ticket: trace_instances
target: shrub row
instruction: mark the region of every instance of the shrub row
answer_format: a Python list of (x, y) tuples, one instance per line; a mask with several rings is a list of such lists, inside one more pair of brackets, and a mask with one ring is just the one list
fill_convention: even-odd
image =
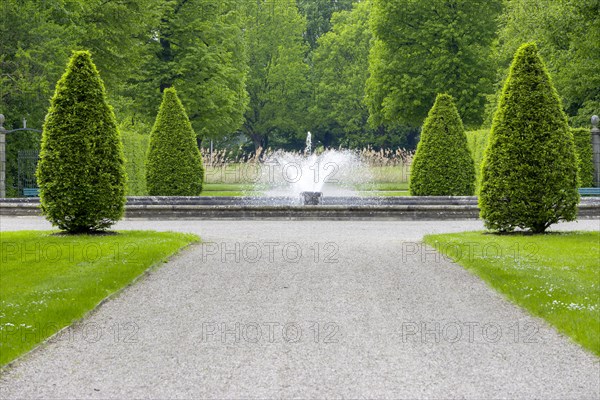
[[(196, 143), (196, 137), (184, 109), (173, 88), (165, 90), (162, 104), (150, 137), (125, 130), (120, 136), (112, 108), (108, 105), (103, 82), (87, 51), (76, 51), (72, 56), (65, 72), (57, 84), (43, 128), (40, 157), (36, 172), (40, 195), (42, 212), (53, 225), (71, 233), (83, 233), (106, 230), (123, 216), (126, 194), (145, 194), (147, 185), (150, 195), (200, 195), (204, 171), (200, 153)], [(127, 184), (127, 171), (132, 179)]]
[[(575, 148), (577, 155), (579, 183), (579, 187), (593, 187), (593, 175), (594, 171), (593, 162), (593, 152), (591, 142), (591, 130), (586, 128), (570, 128), (574, 138)], [(467, 131), (466, 134), (469, 148), (474, 159), (477, 177), (477, 186), (479, 189), (480, 183), (480, 175), (484, 152), (488, 145), (490, 129), (481, 129), (483, 130)]]
[(411, 169), (410, 188), (411, 195), (430, 196), (474, 195), (477, 175), (480, 215), (487, 228), (501, 232), (510, 232), (518, 228), (541, 233), (558, 221), (572, 221), (577, 217), (578, 185), (590, 186), (593, 170), (590, 131), (583, 129), (570, 129), (561, 102), (535, 44), (529, 42), (518, 49), (501, 93), (490, 131), (477, 131), (466, 134), (452, 98), (443, 94), (438, 96), (424, 123), (421, 136)]
[(146, 159), (149, 142), (149, 135), (122, 129), (121, 132), (124, 150), (126, 171), (128, 178), (126, 192), (128, 196), (142, 196), (147, 195), (146, 178)]

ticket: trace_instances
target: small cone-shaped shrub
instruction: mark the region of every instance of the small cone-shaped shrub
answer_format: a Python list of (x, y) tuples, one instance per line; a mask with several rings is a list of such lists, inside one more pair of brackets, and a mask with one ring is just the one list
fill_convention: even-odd
[(411, 169), (410, 183), (409, 187), (411, 195), (418, 196), (468, 196), (474, 194), (475, 186), (475, 168), (473, 159), (469, 150), (466, 136), (462, 122), (452, 97), (446, 94), (439, 94), (424, 123), (420, 139)]
[(204, 175), (201, 155), (196, 143), (196, 137), (184, 108), (174, 88), (169, 88), (164, 91), (163, 99), (151, 134), (147, 164), (147, 186), (149, 194), (153, 196), (196, 196), (201, 193)]
[(577, 187), (577, 162), (573, 137), (562, 108), (560, 99), (540, 58), (535, 44), (524, 44), (516, 53), (494, 117), (488, 147), (485, 153), (482, 169), (482, 183), (479, 201), (481, 216), (487, 228), (507, 233), (517, 228), (528, 229), (536, 233), (544, 232), (550, 225), (561, 220), (571, 221), (576, 218), (579, 198)]
[(91, 59), (90, 53), (86, 51), (75, 51), (69, 62), (66, 71), (57, 84), (43, 129), (41, 150), (37, 173), (37, 178), (40, 191), (42, 212), (53, 225), (72, 233), (80, 233), (107, 229), (122, 217), (124, 211), (126, 178), (122, 145), (112, 108), (107, 104), (104, 86), (97, 70)]

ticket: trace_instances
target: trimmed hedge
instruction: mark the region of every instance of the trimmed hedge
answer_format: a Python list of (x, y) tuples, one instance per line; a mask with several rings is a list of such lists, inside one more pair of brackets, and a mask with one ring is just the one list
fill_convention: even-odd
[(446, 94), (439, 94), (424, 123), (420, 139), (412, 165), (409, 187), (411, 195), (418, 196), (468, 196), (474, 194), (475, 186), (475, 171), (473, 159), (469, 150), (462, 122), (452, 97)]
[[(593, 174), (594, 170), (593, 163), (593, 152), (591, 142), (591, 130), (586, 128), (571, 128), (574, 138), (575, 144), (575, 148), (578, 158), (578, 165), (579, 187), (593, 187)], [(490, 130), (487, 129), (472, 131), (467, 131), (466, 134), (469, 148), (474, 158), (477, 177), (477, 188), (480, 188), (480, 182), (481, 168), (483, 161), (484, 152), (488, 145)]]
[(122, 136), (126, 170), (128, 178), (126, 192), (127, 196), (142, 196), (147, 195), (146, 178), (146, 158), (150, 137), (146, 134), (141, 134), (127, 130), (122, 130)]
[(185, 110), (174, 88), (169, 88), (164, 91), (163, 99), (150, 138), (146, 175), (147, 186), (149, 194), (153, 196), (198, 196), (202, 190), (204, 171), (201, 155), (196, 142), (196, 135), (193, 130)]
[(481, 215), (487, 228), (503, 232), (512, 231), (516, 228), (528, 229), (535, 233), (542, 233), (551, 225), (562, 220), (571, 221), (576, 218), (579, 199), (577, 188), (577, 160), (573, 138), (561, 102), (544, 65), (538, 54), (537, 45), (530, 43), (519, 47), (511, 66), (509, 75), (504, 85), (498, 107), (495, 113), (488, 146), (485, 153), (482, 170), (482, 182), (479, 200)]
[(573, 134), (575, 146), (578, 158), (578, 169), (579, 183), (580, 187), (592, 187), (594, 178), (593, 151), (591, 140), (591, 129), (583, 128), (576, 128), (571, 130)]
[(104, 85), (88, 51), (76, 51), (68, 63), (67, 70), (57, 84), (43, 129), (40, 159), (37, 170), (37, 176), (40, 192), (42, 212), (53, 225), (72, 233), (78, 233), (103, 230), (107, 229), (122, 217), (124, 211), (126, 178), (122, 145), (112, 109), (107, 103)]
[(484, 154), (488, 144), (490, 131), (489, 129), (480, 129), (482, 130), (470, 131), (466, 132), (468, 147), (472, 155), (474, 161), (476, 174), (476, 193), (478, 193), (480, 188), (481, 180), (481, 167), (483, 160)]

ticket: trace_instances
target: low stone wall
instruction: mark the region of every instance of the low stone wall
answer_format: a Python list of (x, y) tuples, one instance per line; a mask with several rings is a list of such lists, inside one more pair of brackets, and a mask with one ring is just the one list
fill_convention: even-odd
[[(266, 204), (266, 199), (256, 198), (248, 198), (198, 197), (129, 197), (126, 207), (126, 218), (163, 219), (236, 219), (315, 220), (458, 220), (479, 218), (479, 211), (476, 197), (423, 197), (365, 198), (344, 198), (349, 205), (335, 204), (343, 198), (330, 198), (318, 206), (304, 206), (284, 204), (274, 205)], [(31, 216), (40, 215), (39, 199), (0, 199), (0, 216)], [(600, 219), (600, 198), (583, 198), (579, 206), (579, 219)]]
[[(174, 197), (146, 196), (142, 197), (127, 197), (127, 205), (201, 205), (210, 206), (239, 205), (268, 206), (291, 205), (300, 205), (299, 198), (291, 197), (211, 197), (207, 196), (193, 197), (172, 196)], [(367, 206), (372, 205), (390, 206), (395, 205), (477, 205), (477, 197), (430, 196), (426, 197), (409, 196), (391, 197), (346, 197), (327, 196), (322, 198), (321, 205)], [(4, 203), (33, 204), (39, 204), (39, 198), (24, 198), (0, 199), (0, 205)]]

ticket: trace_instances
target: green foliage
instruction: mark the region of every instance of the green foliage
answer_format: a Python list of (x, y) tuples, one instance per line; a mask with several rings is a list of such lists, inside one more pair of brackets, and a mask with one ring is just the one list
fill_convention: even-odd
[(161, 100), (163, 89), (177, 86), (179, 95), (189, 114), (189, 118), (199, 138), (218, 139), (233, 133), (240, 128), (248, 103), (248, 95), (245, 87), (248, 69), (248, 62), (242, 27), (246, 1), (232, 0), (173, 0), (162, 3), (160, 21), (152, 31), (157, 38), (146, 42), (144, 47), (146, 56), (141, 72), (133, 77), (132, 96), (136, 101), (138, 112), (145, 117), (154, 116)]
[(0, 111), (7, 119), (5, 125), (8, 129), (19, 127), (21, 118), (26, 117), (31, 127), (41, 128), (54, 89), (54, 85), (64, 71), (65, 64), (69, 57), (69, 50), (73, 45), (72, 33), (68, 24), (61, 24), (58, 20), (62, 12), (61, 7), (54, 7), (49, 1), (40, 3), (36, 0), (3, 0), (1, 8), (0, 39)]
[[(370, 1), (356, 3), (353, 10), (334, 13), (331, 22), (333, 26), (331, 31), (320, 37), (313, 58), (314, 63), (312, 76), (314, 80), (315, 100), (311, 109), (311, 113), (316, 132), (337, 130), (337, 139), (342, 141), (347, 138), (346, 142), (357, 142), (352, 137), (361, 137), (368, 128), (368, 110), (363, 101), (365, 83), (368, 77), (368, 57), (372, 35), (368, 26)], [(329, 140), (324, 145), (330, 146)]]
[(466, 134), (468, 146), (472, 156), (475, 164), (476, 178), (476, 192), (478, 192), (480, 186), (481, 172), (481, 167), (485, 151), (487, 147), (489, 139), (490, 129), (480, 129), (482, 130), (471, 131), (467, 131)]
[(107, 102), (103, 83), (89, 53), (85, 51), (78, 51), (73, 54), (64, 74), (56, 86), (56, 90), (43, 129), (40, 159), (37, 172), (37, 176), (40, 192), (42, 212), (52, 224), (63, 230), (74, 233), (107, 229), (122, 217), (124, 209), (126, 179), (122, 146), (114, 115)]
[(138, 133), (134, 130), (121, 127), (123, 145), (125, 160), (125, 166), (128, 178), (126, 192), (127, 196), (143, 196), (147, 194), (146, 181), (146, 158), (148, 150), (150, 136), (146, 134), (142, 134)]
[(579, 187), (593, 187), (594, 174), (593, 155), (593, 150), (591, 142), (591, 130), (588, 128), (576, 128), (571, 130), (574, 138), (574, 142), (578, 160), (578, 167)]
[[(34, 152), (40, 149), (41, 134), (33, 131), (19, 131), (6, 135), (6, 193), (7, 197), (20, 197), (23, 195), (22, 190), (24, 182), (19, 182), (18, 159), (18, 152), (30, 150)], [(35, 174), (35, 164), (30, 165), (29, 160), (25, 166), (27, 174)], [(31, 171), (28, 167), (32, 167)]]
[[(593, 186), (593, 156), (591, 142), (591, 133), (590, 129), (584, 128), (570, 128), (574, 138), (575, 148), (578, 158), (578, 165), (579, 187), (589, 187)], [(481, 170), (484, 154), (489, 142), (490, 129), (483, 129), (476, 131), (470, 131), (466, 132), (468, 144), (475, 163), (477, 175), (478, 189), (480, 186)]]
[(350, 10), (353, 4), (359, 0), (297, 0), (298, 8), (305, 17), (307, 21), (306, 32), (305, 37), (312, 50), (316, 48), (318, 39), (328, 32), (334, 24), (332, 20), (332, 15), (336, 12), (344, 10)]
[(479, 200), (481, 215), (487, 228), (503, 232), (513, 230), (518, 227), (538, 233), (544, 232), (549, 226), (562, 220), (571, 221), (576, 218), (579, 198), (577, 190), (577, 163), (573, 137), (568, 125), (561, 103), (535, 45), (530, 43), (520, 47), (515, 56), (496, 111), (482, 169), (482, 183)]
[(56, 83), (61, 76), (72, 49), (89, 49), (94, 55), (94, 60), (102, 74), (112, 101), (126, 91), (125, 83), (133, 74), (137, 74), (142, 56), (143, 44), (152, 38), (151, 28), (158, 20), (156, 12), (164, 0), (115, 1), (95, 0), (3, 0), (1, 9), (0, 42), (0, 110), (7, 118), (7, 126), (17, 126), (23, 117), (27, 118), (29, 126), (37, 128), (42, 126)]
[(474, 194), (475, 186), (475, 172), (473, 159), (469, 150), (462, 122), (452, 97), (446, 94), (439, 94), (424, 124), (420, 140), (412, 165), (409, 190), (413, 196), (469, 196)]
[(331, 30), (318, 39), (318, 46), (313, 53), (313, 62), (311, 74), (314, 95), (310, 112), (309, 130), (314, 133), (313, 139), (319, 142), (326, 147), (334, 147), (341, 146), (351, 148), (371, 146), (377, 148), (404, 147), (408, 145), (408, 136), (415, 137), (419, 130), (405, 127), (381, 127), (373, 128), (368, 124), (369, 112), (364, 100), (365, 85), (369, 76), (368, 65), (368, 58), (372, 40), (372, 35), (369, 23), (371, 0), (354, 3), (352, 10), (335, 12), (331, 18)]
[(600, 0), (556, 0), (552, 1), (542, 0), (512, 0), (506, 4), (506, 10), (500, 21), (499, 42), (496, 59), (499, 65), (499, 81), (504, 80), (513, 55), (518, 47), (525, 42), (536, 42), (545, 61), (554, 83), (562, 98), (564, 108), (574, 127), (587, 127), (591, 116), (600, 109), (600, 17)]
[(202, 190), (204, 171), (201, 155), (196, 143), (196, 135), (193, 130), (184, 108), (177, 95), (175, 88), (169, 88), (164, 91), (163, 99), (151, 135), (147, 163), (146, 178), (148, 193), (152, 196), (198, 196)]
[(249, 12), (246, 35), (250, 60), (250, 70), (247, 87), (250, 98), (250, 104), (242, 130), (247, 137), (252, 140), (256, 149), (260, 147), (267, 148), (270, 140), (281, 146), (295, 142), (301, 144), (306, 133), (306, 119), (310, 89), (308, 77), (309, 67), (305, 60), (309, 48), (303, 40), (307, 20), (298, 12), (295, 0), (271, 0), (267, 2), (253, 2)]
[(420, 126), (437, 93), (449, 93), (457, 99), (458, 110), (468, 126), (479, 126), (487, 94), (493, 91), (492, 85), (495, 69), (491, 61), (491, 45), (496, 29), (496, 19), (501, 8), (501, 0), (432, 0), (426, 1), (404, 0), (373, 0), (371, 23), (375, 40), (370, 57), (370, 77), (367, 82), (366, 99), (370, 112), (372, 125), (399, 125)]

